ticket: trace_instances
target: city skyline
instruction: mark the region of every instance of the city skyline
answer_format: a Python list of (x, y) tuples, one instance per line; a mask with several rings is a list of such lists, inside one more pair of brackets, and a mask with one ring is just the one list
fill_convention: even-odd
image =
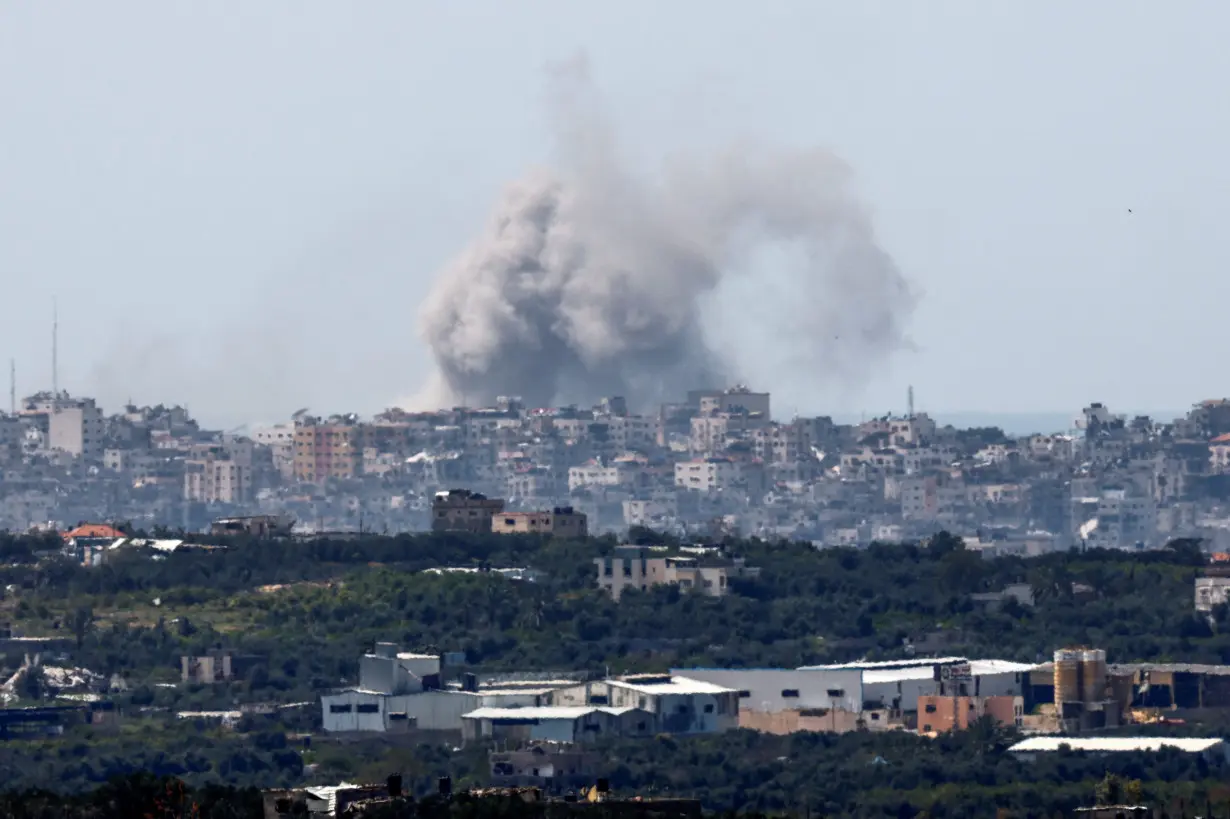
[[(241, 19), (204, 7), (130, 4), (75, 10), (44, 3), (13, 10), (0, 34), (0, 98), (10, 115), (0, 139), (0, 170), (8, 194), (0, 205), (0, 263), (13, 309), (0, 331), (0, 355), (15, 358), (26, 391), (46, 369), (51, 298), (59, 296), (62, 384), (111, 405), (172, 394), (222, 424), (232, 403), (260, 419), (338, 400), (372, 412), (418, 390), (430, 375), (415, 316), (436, 272), (475, 235), (506, 184), (551, 155), (541, 102), (543, 65), (585, 52), (633, 165), (650, 172), (667, 156), (771, 133), (787, 145), (826, 145), (847, 162), (885, 248), (922, 295), (908, 331), (916, 349), (869, 369), (866, 389), (826, 387), (782, 361), (791, 340), (741, 327), (738, 310), (784, 294), (751, 286), (724, 288), (711, 312), (746, 371), (802, 411), (852, 412), (894, 403), (913, 382), (934, 410), (1062, 410), (1096, 395), (1116, 406), (1150, 406), (1159, 395), (1182, 395), (1181, 405), (1223, 392), (1219, 377), (1191, 354), (1216, 342), (1228, 241), (1213, 221), (1226, 179), (1220, 155), (1230, 121), (1189, 78), (1224, 75), (1230, 57), (1213, 42), (1208, 10), (1044, 3), (962, 4), (882, 15), (869, 8), (786, 2), (753, 14), (736, 3), (651, 7), (658, 38), (638, 36), (650, 5), (598, 10), (541, 1), (522, 14), (494, 5), (480, 30), (454, 10), (373, 4), (360, 13), (308, 1), (286, 15), (275, 6), (250, 9)], [(250, 365), (261, 372), (221, 395), (215, 387)], [(262, 31), (284, 31), (274, 59)], [(706, 20), (707, 38), (687, 37), (697, 17)], [(472, 42), (478, 58), (442, 44)]]

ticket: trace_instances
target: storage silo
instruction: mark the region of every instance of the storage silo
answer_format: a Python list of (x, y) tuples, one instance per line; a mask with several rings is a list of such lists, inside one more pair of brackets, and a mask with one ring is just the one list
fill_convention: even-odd
[(1081, 700), (1087, 704), (1102, 702), (1107, 699), (1108, 673), (1105, 651), (1100, 649), (1086, 649), (1079, 652), (1081, 695)]
[(1078, 649), (1061, 649), (1054, 652), (1054, 701), (1058, 710), (1062, 715), (1064, 705), (1082, 702), (1081, 695), (1080, 674), (1082, 651)]

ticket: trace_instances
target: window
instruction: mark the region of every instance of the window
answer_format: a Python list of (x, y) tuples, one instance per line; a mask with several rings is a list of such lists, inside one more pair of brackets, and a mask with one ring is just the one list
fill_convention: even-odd
[(359, 713), (379, 713), (379, 705), (375, 703), (358, 704), (355, 710)]
[(826, 693), (828, 697), (833, 698), (840, 698), (844, 697), (844, 689), (828, 689)]
[(880, 714), (877, 712), (872, 712), (871, 715), (871, 720), (874, 721), (878, 721), (880, 718)]
[(781, 698), (798, 698), (800, 695), (798, 689), (786, 689), (781, 691)]
[(330, 713), (338, 714), (343, 713), (350, 713), (352, 709), (350, 704), (338, 705), (330, 705)]
[(929, 732), (932, 730), (932, 726), (930, 724), (926, 724), (922, 727), (923, 732)]
[(738, 693), (738, 697), (742, 699), (743, 698), (750, 698), (751, 692), (747, 690), (740, 690)]
[(704, 713), (714, 713), (714, 704), (706, 704), (704, 707)]
[(925, 708), (925, 713), (936, 713), (936, 706), (933, 704), (927, 704)]

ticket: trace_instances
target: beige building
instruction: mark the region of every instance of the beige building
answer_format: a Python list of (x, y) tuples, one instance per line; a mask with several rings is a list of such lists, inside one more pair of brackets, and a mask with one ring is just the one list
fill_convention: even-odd
[(352, 479), (360, 474), (362, 461), (361, 428), (357, 424), (340, 421), (324, 423), (312, 418), (303, 418), (295, 422), (293, 458), (295, 480), (311, 483), (321, 483), (330, 478), (342, 480)]
[(91, 460), (101, 456), (103, 450), (104, 434), (103, 414), (92, 399), (73, 399), (65, 397), (53, 402), (48, 415), (48, 449), (61, 451)]
[(505, 502), (501, 499), (491, 499), (482, 494), (463, 489), (455, 489), (437, 492), (432, 503), (432, 532), (457, 531), (476, 533), (492, 532), (493, 516), (503, 513)]
[(685, 590), (697, 589), (709, 596), (723, 596), (728, 593), (730, 577), (751, 578), (759, 576), (759, 569), (746, 567), (740, 558), (726, 565), (699, 565), (695, 557), (657, 556), (651, 550), (621, 549), (613, 556), (594, 559), (599, 587), (609, 592), (618, 601), (625, 589), (647, 590), (651, 586), (667, 584), (676, 585)]
[(533, 512), (502, 512), (493, 516), (491, 523), (491, 530), (496, 533), (504, 534), (521, 533), (539, 533), (565, 538), (583, 538), (587, 536), (587, 516), (583, 513), (577, 512), (571, 507), (556, 507), (549, 511)]
[(247, 503), (252, 498), (252, 466), (230, 458), (219, 451), (186, 461), (184, 479), (184, 499), (191, 502), (235, 504)]

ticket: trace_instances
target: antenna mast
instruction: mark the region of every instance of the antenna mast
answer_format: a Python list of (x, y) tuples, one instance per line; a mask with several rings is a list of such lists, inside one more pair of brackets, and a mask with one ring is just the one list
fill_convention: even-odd
[(59, 395), (58, 384), (58, 306), (57, 301), (53, 296), (52, 360), (52, 387), (53, 399), (58, 400)]
[(908, 418), (912, 419), (915, 417), (914, 390), (912, 385), (909, 385), (907, 393), (907, 406)]

